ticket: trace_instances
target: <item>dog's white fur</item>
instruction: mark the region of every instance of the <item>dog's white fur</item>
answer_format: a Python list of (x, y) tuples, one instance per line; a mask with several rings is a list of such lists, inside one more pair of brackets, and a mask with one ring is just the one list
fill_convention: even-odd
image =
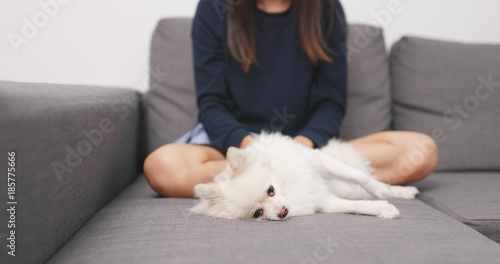
[[(387, 218), (395, 218), (399, 216), (399, 212), (395, 206), (383, 200), (362, 200), (372, 198), (397, 198), (412, 199), (419, 191), (414, 187), (393, 186), (377, 181), (373, 175), (373, 170), (368, 160), (347, 143), (333, 139), (322, 149), (310, 149), (279, 133), (269, 134), (264, 133), (244, 149), (230, 148), (227, 154), (227, 165), (221, 174), (217, 175), (213, 182), (195, 185), (195, 195), (201, 200), (191, 211), (215, 217), (234, 219), (255, 219), (282, 220), (292, 216), (307, 215), (321, 212), (332, 213), (349, 213), (371, 215)], [(264, 212), (260, 217), (254, 218), (254, 214), (259, 208)], [(268, 196), (269, 186), (274, 186), (274, 196)], [(289, 214), (283, 214), (285, 207)]]

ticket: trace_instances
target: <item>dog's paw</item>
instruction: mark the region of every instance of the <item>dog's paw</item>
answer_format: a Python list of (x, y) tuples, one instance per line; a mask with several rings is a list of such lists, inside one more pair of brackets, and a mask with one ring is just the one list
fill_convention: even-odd
[(377, 216), (386, 219), (392, 219), (397, 218), (401, 215), (400, 214), (397, 208), (393, 205), (386, 201), (376, 201), (378, 210)]
[(393, 192), (390, 187), (390, 185), (380, 182), (373, 182), (372, 185), (370, 189), (367, 189), (373, 196), (377, 198), (382, 199), (392, 198), (393, 196)]
[(417, 188), (413, 186), (391, 186), (391, 192), (392, 190), (393, 197), (397, 198), (410, 199), (414, 199), (415, 197), (419, 192)]

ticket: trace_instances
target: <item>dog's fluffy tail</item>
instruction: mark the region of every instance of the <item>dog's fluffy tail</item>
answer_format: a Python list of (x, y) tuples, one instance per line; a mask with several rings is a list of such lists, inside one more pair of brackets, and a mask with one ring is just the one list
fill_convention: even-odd
[(331, 139), (325, 147), (321, 148), (322, 153), (323, 152), (334, 157), (343, 162), (366, 173), (366, 174), (373, 175), (374, 169), (370, 166), (370, 161), (363, 156), (359, 151), (346, 142), (342, 141), (338, 139)]

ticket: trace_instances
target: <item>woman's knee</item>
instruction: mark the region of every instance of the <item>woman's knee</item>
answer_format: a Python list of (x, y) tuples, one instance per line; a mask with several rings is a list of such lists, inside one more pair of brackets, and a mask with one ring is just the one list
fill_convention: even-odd
[(178, 190), (182, 190), (186, 179), (184, 170), (187, 166), (183, 166), (183, 161), (179, 156), (181, 150), (178, 145), (170, 144), (159, 148), (149, 155), (144, 162), (143, 168), (147, 179), (152, 189), (162, 196), (169, 196), (174, 192)]
[(425, 164), (422, 164), (422, 169), (424, 176), (425, 177), (433, 171), (436, 167), (438, 163), (439, 159), (439, 152), (438, 147), (434, 139), (431, 137), (425, 134), (420, 134), (420, 139), (422, 143), (423, 147), (422, 148), (425, 154), (426, 158), (426, 160)]
[(410, 135), (411, 139), (407, 144), (405, 157), (403, 161), (400, 165), (402, 170), (404, 170), (406, 166), (408, 172), (407, 175), (408, 179), (407, 180), (408, 182), (412, 182), (421, 180), (428, 176), (434, 170), (437, 165), (439, 157), (438, 147), (433, 139), (429, 136), (425, 134), (421, 133), (414, 132)]

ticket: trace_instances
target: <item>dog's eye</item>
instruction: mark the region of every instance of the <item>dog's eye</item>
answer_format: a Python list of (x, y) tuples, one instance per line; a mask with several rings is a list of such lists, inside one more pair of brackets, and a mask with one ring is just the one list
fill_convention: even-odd
[(276, 194), (274, 192), (274, 187), (271, 185), (267, 191), (268, 196), (272, 197)]
[(263, 215), (263, 209), (258, 209), (258, 211), (257, 209), (253, 215), (254, 218), (257, 218)]

